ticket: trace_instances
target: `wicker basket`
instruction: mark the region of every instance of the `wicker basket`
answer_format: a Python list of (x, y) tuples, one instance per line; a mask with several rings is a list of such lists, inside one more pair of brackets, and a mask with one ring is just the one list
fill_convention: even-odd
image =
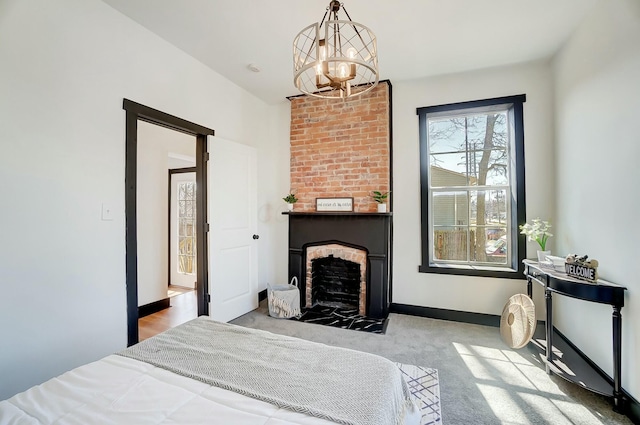
[(268, 302), (269, 314), (271, 317), (280, 318), (290, 318), (299, 316), (301, 314), (300, 305), (300, 293), (299, 291), (297, 277), (293, 276), (290, 284), (282, 285), (276, 285), (272, 286), (267, 283)]

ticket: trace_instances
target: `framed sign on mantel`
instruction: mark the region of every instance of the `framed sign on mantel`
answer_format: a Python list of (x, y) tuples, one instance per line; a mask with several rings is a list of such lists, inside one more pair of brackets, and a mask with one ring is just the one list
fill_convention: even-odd
[(337, 198), (316, 198), (316, 211), (333, 212), (353, 212), (353, 197), (341, 197)]

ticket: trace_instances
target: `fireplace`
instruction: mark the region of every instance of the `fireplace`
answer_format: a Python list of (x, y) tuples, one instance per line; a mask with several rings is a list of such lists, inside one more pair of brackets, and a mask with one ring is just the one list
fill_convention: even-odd
[(348, 308), (358, 310), (360, 315), (365, 316), (367, 303), (366, 298), (367, 276), (367, 250), (335, 243), (332, 244), (306, 246), (305, 278), (306, 280), (305, 307), (309, 308), (318, 304), (333, 307)]
[(309, 308), (316, 304), (357, 309), (360, 315), (376, 318), (382, 318), (388, 315), (390, 299), (390, 247), (391, 213), (352, 213), (289, 212), (283, 214), (289, 215), (289, 279), (296, 275), (300, 283), (301, 295), (301, 307)]

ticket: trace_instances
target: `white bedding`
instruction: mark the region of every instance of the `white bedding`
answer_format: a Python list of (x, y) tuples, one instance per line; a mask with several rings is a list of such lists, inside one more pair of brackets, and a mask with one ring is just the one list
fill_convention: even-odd
[(0, 403), (0, 424), (50, 424), (54, 423), (77, 424), (195, 424), (206, 423), (242, 425), (326, 425), (332, 422), (281, 409), (273, 405), (190, 379), (139, 361), (115, 355), (111, 355), (98, 361), (75, 369)]
[[(82, 366), (28, 390), (0, 403), (0, 424), (141, 424), (196, 424), (255, 425), (326, 425), (332, 422), (279, 408), (270, 404), (194, 380), (136, 360), (115, 355), (111, 355), (93, 363)], [(412, 416), (405, 417), (405, 425), (420, 424), (419, 412)]]
[(382, 357), (364, 352), (336, 347), (260, 330), (215, 321), (202, 316), (128, 348), (117, 354), (151, 364), (184, 376), (260, 400), (290, 410), (346, 425), (365, 425), (378, 424), (401, 425), (407, 412), (417, 410), (410, 389), (397, 365)]

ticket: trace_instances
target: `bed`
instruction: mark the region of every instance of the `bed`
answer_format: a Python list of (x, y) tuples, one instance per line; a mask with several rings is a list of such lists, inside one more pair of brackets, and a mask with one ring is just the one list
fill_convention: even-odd
[(421, 415), (396, 364), (378, 356), (214, 321), (207, 317), (200, 317), (103, 359), (77, 368), (0, 403), (0, 424), (183, 424), (206, 423), (242, 425), (326, 425), (330, 424), (365, 425), (419, 425)]

